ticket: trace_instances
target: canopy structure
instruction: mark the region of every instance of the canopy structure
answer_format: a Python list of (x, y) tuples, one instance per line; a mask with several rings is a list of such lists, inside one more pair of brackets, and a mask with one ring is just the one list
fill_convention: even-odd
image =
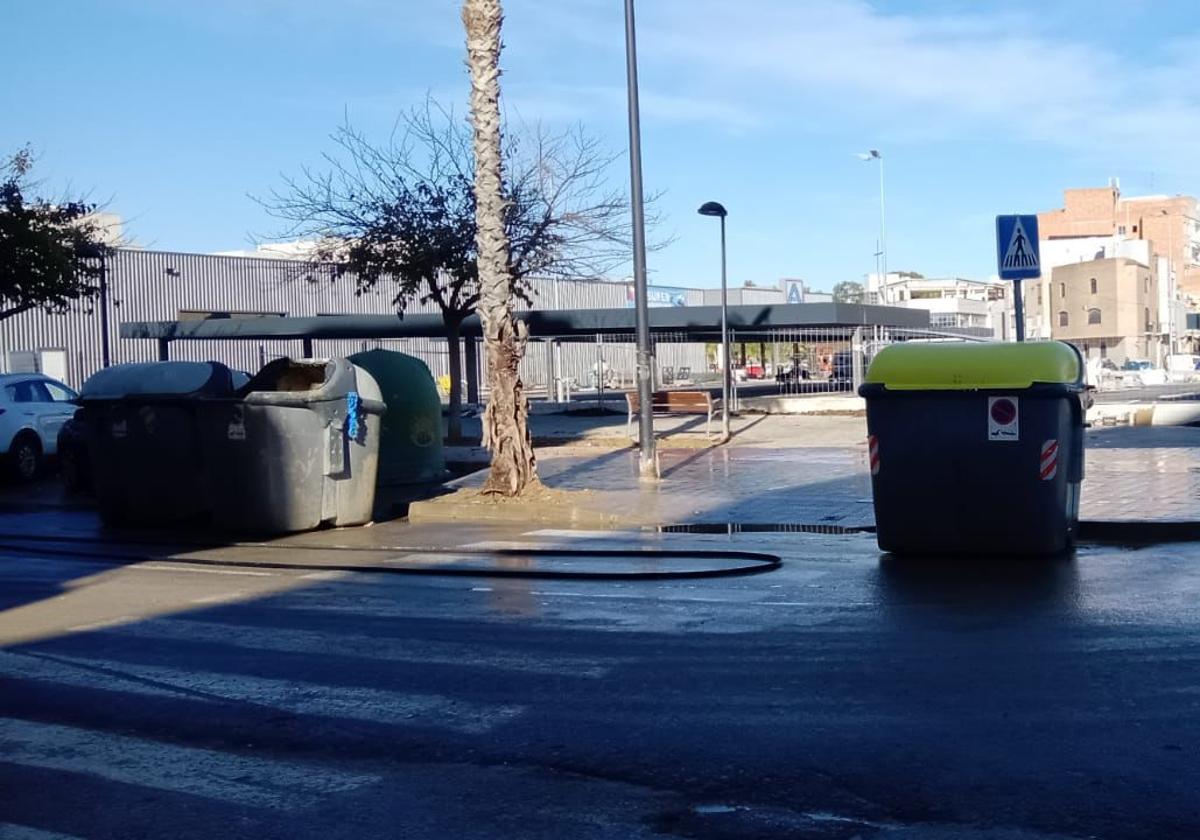
[[(275, 317), (173, 321), (125, 322), (120, 329), (122, 339), (150, 339), (166, 342), (183, 340), (368, 339), (424, 337), (431, 338), (445, 337), (445, 328), (440, 314), (411, 314), (403, 317), (386, 315), (333, 315), (301, 318)], [(788, 329), (867, 327), (880, 326), (914, 329), (929, 329), (929, 311), (918, 309), (838, 303), (733, 305), (726, 311), (729, 328), (737, 332), (738, 341), (770, 341), (772, 332)], [(531, 337), (563, 339), (634, 333), (634, 309), (607, 308), (570, 310), (533, 310), (517, 313), (516, 317), (525, 322)], [(679, 334), (698, 340), (713, 340), (720, 336), (720, 308), (716, 306), (658, 307), (650, 310), (651, 331)], [(481, 336), (479, 316), (472, 315), (463, 321), (461, 332), (464, 337)]]

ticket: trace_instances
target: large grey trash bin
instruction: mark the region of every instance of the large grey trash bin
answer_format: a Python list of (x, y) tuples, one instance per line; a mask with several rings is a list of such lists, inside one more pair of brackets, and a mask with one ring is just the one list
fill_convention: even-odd
[(166, 525), (202, 517), (207, 511), (205, 471), (197, 423), (198, 398), (229, 398), (234, 392), (234, 375), (224, 364), (172, 361), (118, 365), (100, 371), (87, 380), (80, 392), (80, 406), (74, 420), (83, 430), (99, 512), (106, 524), (127, 527)]
[(340, 525), (363, 524), (371, 519), (376, 481), (380, 427), (384, 407), (378, 386), (370, 375), (341, 358), (294, 360), (285, 358), (268, 364), (238, 391), (234, 400), (206, 401), (202, 410), (202, 436), (205, 453), (211, 463), (209, 492), (214, 525), (221, 529), (249, 533), (278, 533), (313, 529), (325, 523)]

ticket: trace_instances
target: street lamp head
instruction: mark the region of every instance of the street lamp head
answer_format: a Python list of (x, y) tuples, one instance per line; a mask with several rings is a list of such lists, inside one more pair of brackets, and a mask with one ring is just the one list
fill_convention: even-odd
[(700, 215), (724, 218), (728, 215), (725, 207), (719, 203), (710, 201), (702, 205), (697, 211)]
[(868, 161), (876, 159), (882, 159), (882, 155), (881, 152), (875, 149), (871, 149), (866, 152), (858, 153), (857, 152), (856, 157), (863, 161)]

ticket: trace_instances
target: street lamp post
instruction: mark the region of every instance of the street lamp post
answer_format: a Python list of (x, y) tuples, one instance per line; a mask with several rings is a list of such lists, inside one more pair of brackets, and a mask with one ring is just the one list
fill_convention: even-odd
[(730, 440), (730, 427), (729, 412), (731, 392), (731, 374), (727, 320), (727, 274), (725, 221), (727, 214), (725, 207), (719, 203), (710, 201), (705, 203), (698, 209), (698, 213), (704, 216), (718, 217), (720, 221), (721, 267), (721, 337), (722, 359), (722, 436), (725, 441)]
[(653, 429), (652, 382), (652, 358), (650, 344), (645, 244), (645, 228), (642, 177), (636, 41), (633, 0), (624, 0), (625, 25), (631, 188), (632, 226), (637, 358), (637, 380), (639, 399), (639, 428), (640, 446), (639, 475), (645, 479), (658, 478), (658, 470)]
[(859, 159), (868, 162), (873, 160), (878, 162), (879, 168), (880, 196), (880, 219), (879, 252), (881, 263), (879, 282), (882, 284), (886, 283), (888, 269), (887, 264), (886, 225), (884, 179), (884, 165), (882, 153), (878, 150), (872, 149), (867, 152), (856, 154)]

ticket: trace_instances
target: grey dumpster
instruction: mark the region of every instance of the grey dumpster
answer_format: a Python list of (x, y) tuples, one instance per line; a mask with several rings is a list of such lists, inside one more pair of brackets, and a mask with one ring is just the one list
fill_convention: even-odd
[(385, 409), (378, 386), (370, 375), (343, 359), (292, 360), (284, 358), (268, 364), (236, 393), (236, 399), (206, 401), (202, 409), (202, 443), (209, 463), (209, 496), (216, 528), (246, 533), (277, 533), (307, 530), (324, 524), (353, 525), (370, 521), (374, 501), (381, 417)]
[(99, 510), (105, 524), (124, 527), (142, 527), (173, 524), (203, 517), (207, 510), (205, 464), (201, 451), (197, 421), (198, 399), (206, 397), (230, 397), (234, 391), (233, 373), (223, 364), (176, 361), (119, 365), (97, 372), (82, 386), (75, 424), (82, 430)]

